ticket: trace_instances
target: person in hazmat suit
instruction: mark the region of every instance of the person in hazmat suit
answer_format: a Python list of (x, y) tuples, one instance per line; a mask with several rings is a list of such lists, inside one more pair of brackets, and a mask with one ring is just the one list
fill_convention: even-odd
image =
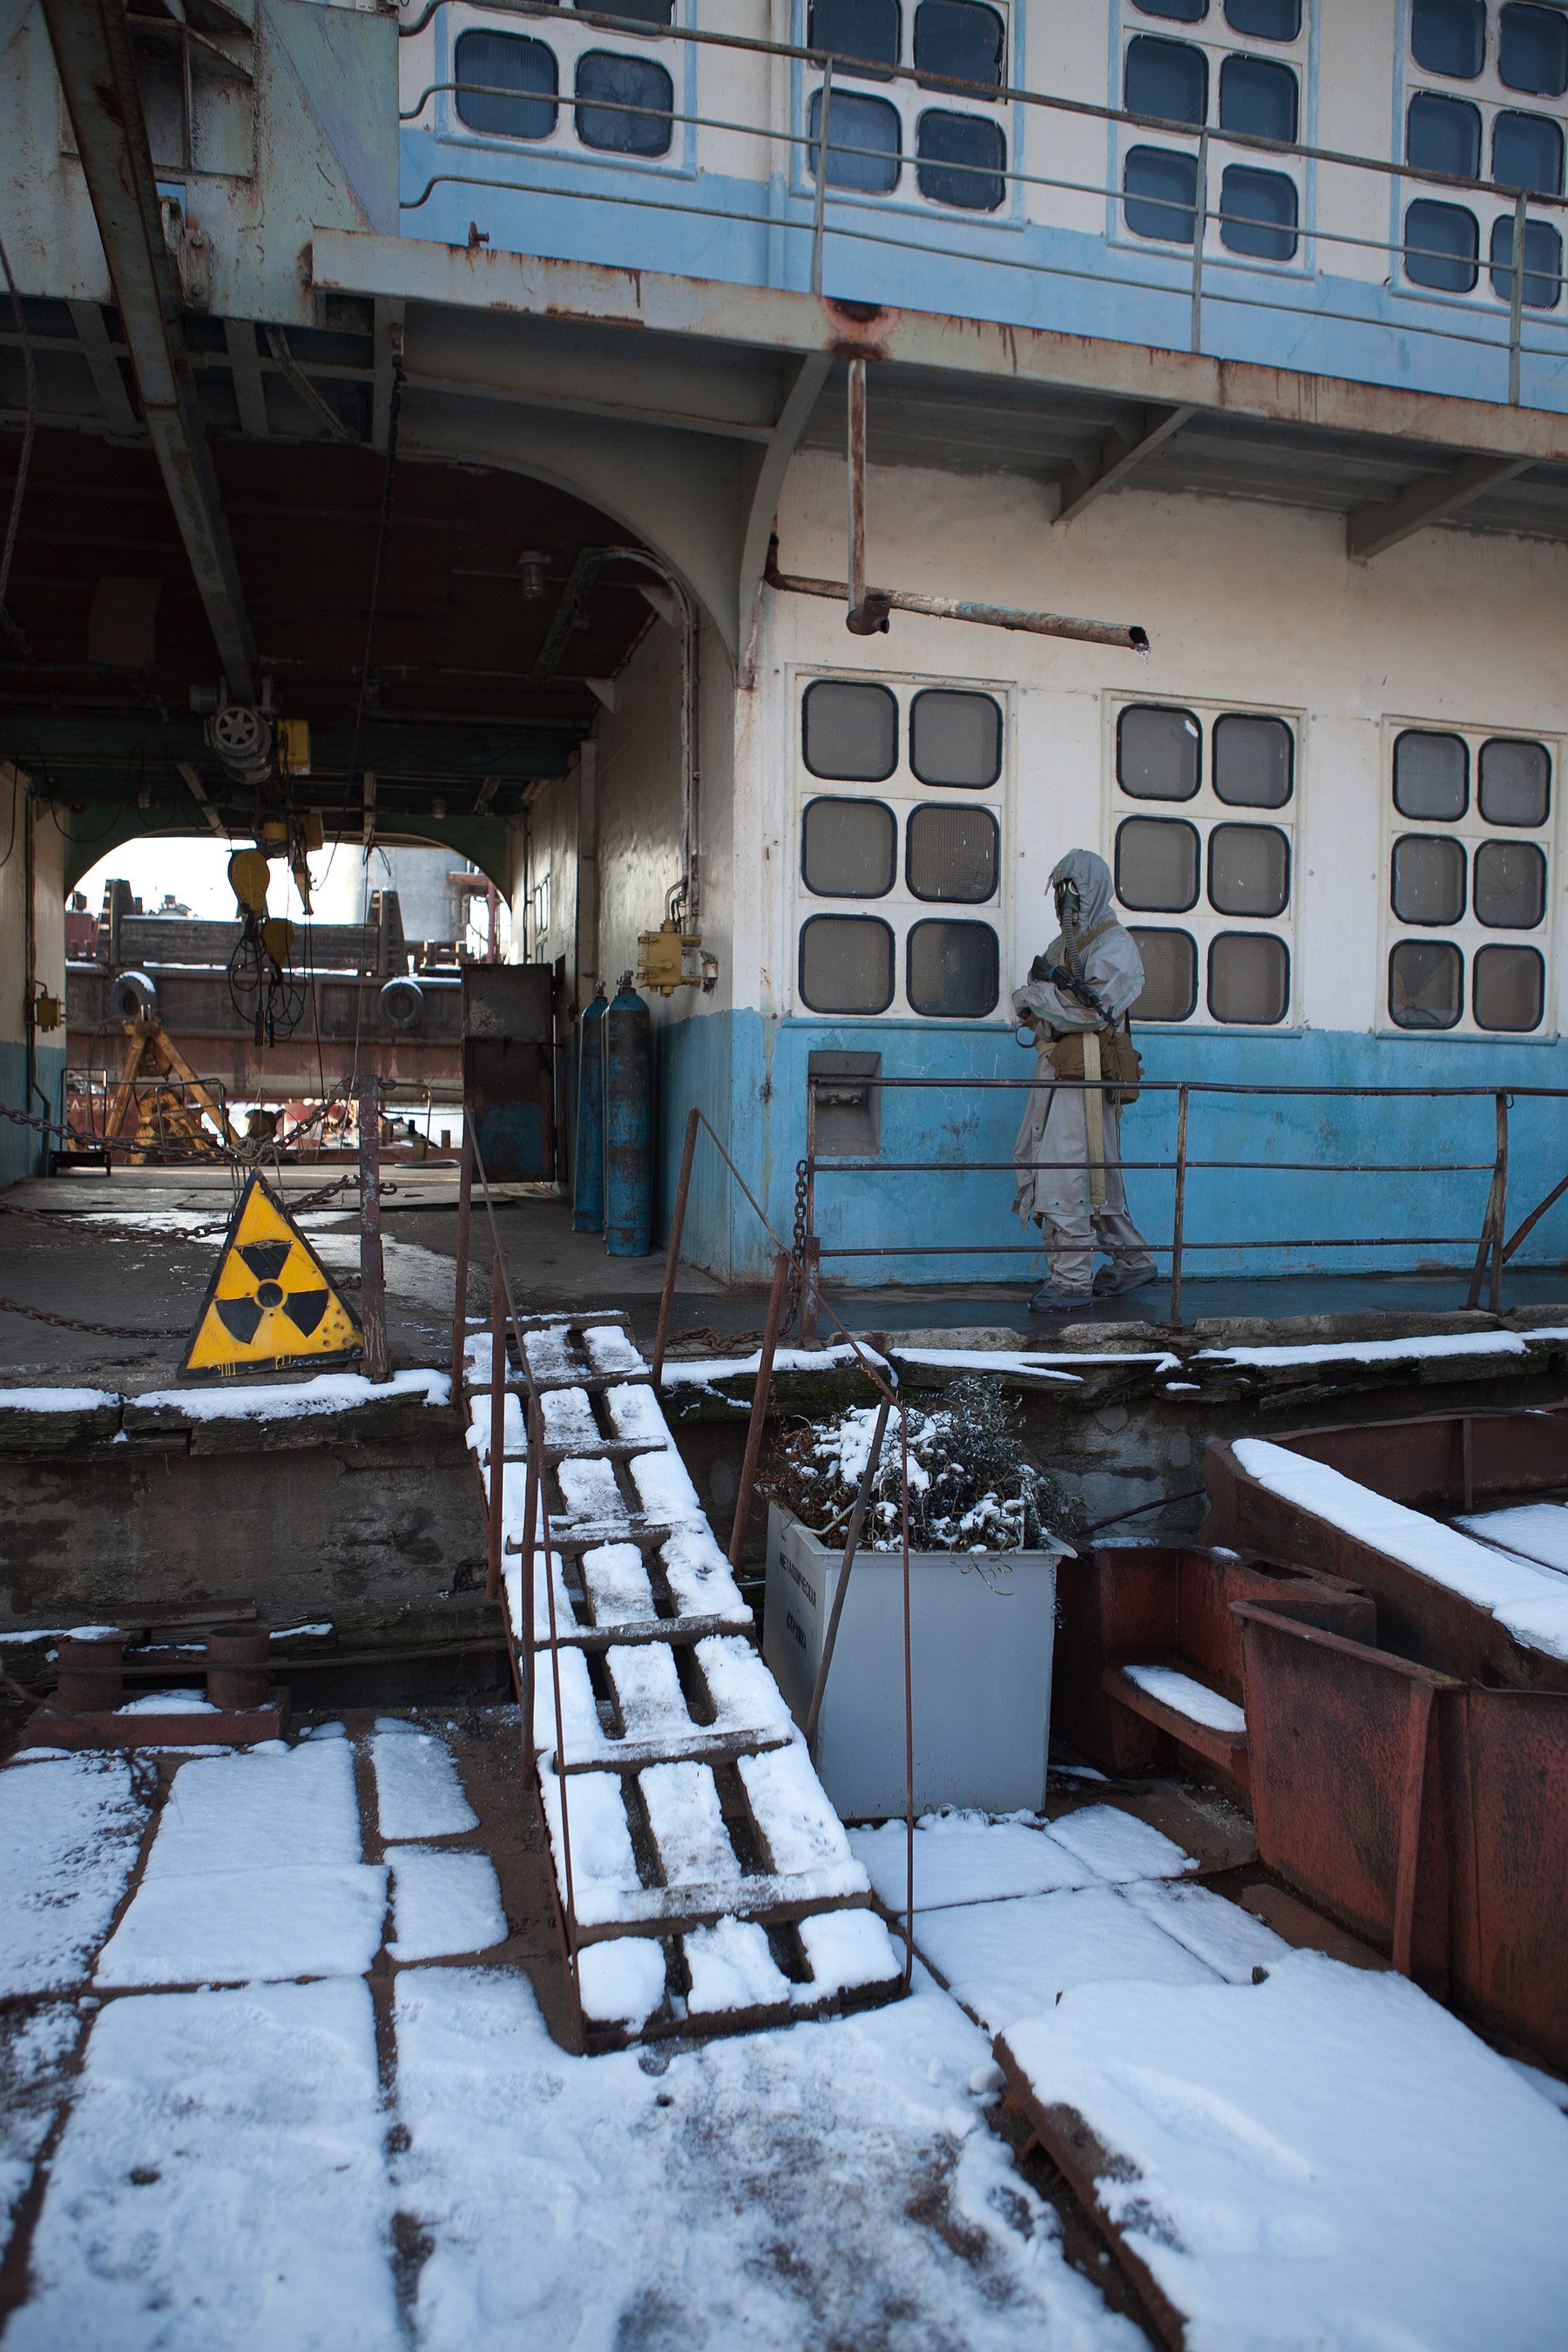
[[(1016, 1213), (1025, 1223), (1037, 1223), (1045, 1237), (1050, 1276), (1030, 1300), (1033, 1312), (1057, 1312), (1142, 1286), (1154, 1278), (1155, 1265), (1147, 1244), (1127, 1213), (1119, 1150), (1120, 1108), (1135, 1098), (1142, 1066), (1126, 1025), (1127, 1011), (1143, 991), (1143, 971), (1136, 944), (1113, 913), (1111, 873), (1104, 859), (1090, 852), (1075, 848), (1057, 865), (1050, 877), (1059, 932), (1013, 997), (1016, 1018), (1035, 1031), (1038, 1075), (1062, 1080), (1103, 1078), (1117, 1082), (1103, 1092), (1068, 1084), (1033, 1090), (1014, 1147)], [(1093, 1274), (1097, 1245), (1111, 1262)]]

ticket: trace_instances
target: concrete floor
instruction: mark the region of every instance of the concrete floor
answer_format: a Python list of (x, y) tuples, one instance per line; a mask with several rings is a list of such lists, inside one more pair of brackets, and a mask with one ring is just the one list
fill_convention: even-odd
[[(154, 1385), (174, 1376), (216, 1263), (232, 1196), (227, 1172), (145, 1170), (72, 1176), (14, 1185), (0, 1195), (0, 1378), (9, 1384), (100, 1381), (126, 1389)], [(652, 1338), (664, 1275), (664, 1255), (610, 1259), (600, 1237), (573, 1232), (569, 1206), (544, 1187), (507, 1187), (495, 1213), (521, 1312), (597, 1305), (624, 1307), (639, 1336)], [(453, 1171), (393, 1167), (383, 1214), (387, 1250), (389, 1337), (395, 1363), (441, 1362), (449, 1342), (457, 1217)], [(1466, 1305), (1468, 1275), (1314, 1275), (1267, 1279), (1230, 1276), (1188, 1281), (1183, 1290), (1184, 1320), (1241, 1315), (1273, 1319), (1347, 1311), (1435, 1312)], [(851, 1289), (830, 1283), (826, 1297), (834, 1315), (858, 1332), (983, 1325), (1048, 1339), (1061, 1323), (1029, 1313), (1032, 1280), (1010, 1285), (964, 1283)], [(766, 1295), (754, 1286), (727, 1286), (683, 1266), (676, 1295), (671, 1331), (710, 1330), (728, 1337), (760, 1330)], [(351, 1191), (300, 1211), (331, 1275), (353, 1293), (358, 1257), (356, 1195)], [(1504, 1310), (1568, 1300), (1568, 1270), (1531, 1268), (1506, 1273)], [(1073, 1322), (1161, 1321), (1168, 1312), (1169, 1288), (1158, 1286), (1074, 1313)], [(469, 1311), (481, 1312), (489, 1297), (487, 1220), (475, 1210)], [(318, 1193), (332, 1171), (301, 1167), (282, 1171), (281, 1192), (292, 1205)], [(40, 1317), (118, 1329), (75, 1330)]]

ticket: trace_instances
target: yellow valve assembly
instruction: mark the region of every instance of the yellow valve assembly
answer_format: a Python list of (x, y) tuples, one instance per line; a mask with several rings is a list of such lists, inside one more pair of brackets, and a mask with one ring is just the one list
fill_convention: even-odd
[[(710, 993), (717, 983), (718, 963), (716, 957), (702, 950), (700, 934), (685, 933), (675, 918), (668, 916), (658, 931), (639, 935), (641, 960), (636, 975), (637, 986), (668, 999), (680, 986), (694, 986)], [(687, 969), (690, 958), (697, 959), (697, 970)]]
[[(283, 776), (308, 776), (310, 772), (310, 740), (309, 721), (300, 719), (285, 719), (276, 722), (276, 748), (279, 771)], [(319, 839), (312, 846), (321, 846)]]
[(43, 982), (37, 982), (36, 995), (28, 1003), (27, 1009), (31, 1024), (39, 1032), (52, 1032), (60, 1026), (60, 1000), (58, 995), (48, 993)]

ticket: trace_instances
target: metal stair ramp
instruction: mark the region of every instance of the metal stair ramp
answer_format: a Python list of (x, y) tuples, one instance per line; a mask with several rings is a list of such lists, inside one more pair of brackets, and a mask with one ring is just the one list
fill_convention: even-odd
[[(745, 2031), (881, 2003), (903, 1991), (902, 1967), (783, 1696), (749, 1638), (755, 1620), (710, 1528), (622, 1315), (521, 1318), (522, 1373), (508, 1372), (502, 1493), (505, 1611), (519, 1694), (532, 1693), (531, 1750), (549, 1841), (562, 1936), (576, 1969), (585, 2047), (595, 2051), (664, 2035)], [(550, 1549), (534, 1551), (531, 1613), (523, 1592), (530, 1403), (536, 1405)], [(489, 1338), (468, 1337), (470, 1443), (489, 1494)]]

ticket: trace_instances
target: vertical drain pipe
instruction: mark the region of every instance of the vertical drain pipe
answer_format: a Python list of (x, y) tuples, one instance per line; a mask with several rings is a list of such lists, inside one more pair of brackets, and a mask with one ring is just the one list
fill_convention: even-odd
[(847, 608), (845, 621), (850, 633), (863, 636), (888, 632), (890, 601), (879, 591), (868, 598), (865, 575), (868, 377), (864, 356), (850, 359), (847, 373)]

